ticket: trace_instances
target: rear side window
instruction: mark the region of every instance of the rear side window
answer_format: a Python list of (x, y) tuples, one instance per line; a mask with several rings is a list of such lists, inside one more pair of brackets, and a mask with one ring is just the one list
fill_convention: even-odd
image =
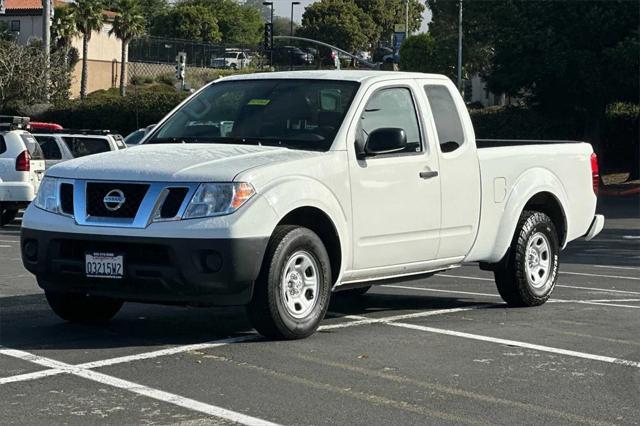
[(55, 139), (51, 137), (41, 136), (37, 136), (36, 138), (43, 152), (45, 160), (57, 160), (62, 159), (62, 154), (58, 145)]
[(453, 99), (449, 91), (445, 86), (439, 85), (426, 85), (425, 90), (431, 108), (437, 131), (440, 146), (442, 152), (450, 152), (456, 150), (464, 144), (464, 133), (459, 114)]
[(80, 157), (110, 151), (110, 147), (108, 141), (105, 139), (82, 137), (62, 137), (74, 157)]
[(32, 160), (44, 160), (44, 155), (35, 137), (30, 134), (22, 134), (20, 135), (29, 153)]
[(5, 141), (3, 136), (1, 134), (0, 137), (0, 154), (5, 153), (7, 149)]

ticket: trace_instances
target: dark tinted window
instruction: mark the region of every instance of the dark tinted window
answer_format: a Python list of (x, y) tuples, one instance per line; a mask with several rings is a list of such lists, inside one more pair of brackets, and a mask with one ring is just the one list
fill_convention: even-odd
[(369, 100), (362, 115), (361, 122), (361, 128), (364, 134), (364, 141), (375, 130), (382, 128), (400, 128), (404, 130), (407, 136), (407, 147), (404, 152), (418, 152), (422, 151), (418, 119), (410, 89), (403, 87), (378, 90)]
[(438, 135), (439, 143), (441, 146), (454, 141), (458, 146), (462, 146), (464, 142), (464, 134), (459, 114), (453, 99), (449, 91), (445, 86), (439, 85), (427, 85), (425, 90), (432, 112)]
[(142, 139), (145, 136), (146, 132), (144, 129), (140, 129), (131, 133), (124, 139), (124, 143), (128, 145), (134, 145), (139, 143)]
[(0, 136), (0, 154), (6, 152), (6, 144), (3, 136), (1, 134)]
[(74, 157), (80, 157), (110, 151), (110, 147), (108, 142), (106, 139), (102, 139), (85, 137), (64, 137), (63, 139)]
[(62, 154), (56, 140), (52, 137), (42, 136), (35, 136), (43, 152), (45, 160), (57, 160), (62, 159)]
[(44, 156), (42, 151), (35, 137), (30, 134), (21, 134), (21, 138), (23, 141), (30, 155), (32, 160), (43, 160)]
[(329, 150), (358, 88), (358, 83), (345, 81), (291, 79), (287, 80), (262, 79), (222, 82), (209, 86), (181, 108), (153, 132), (152, 137), (146, 143), (178, 142), (193, 143), (239, 143), (283, 146), (291, 148), (314, 150)]

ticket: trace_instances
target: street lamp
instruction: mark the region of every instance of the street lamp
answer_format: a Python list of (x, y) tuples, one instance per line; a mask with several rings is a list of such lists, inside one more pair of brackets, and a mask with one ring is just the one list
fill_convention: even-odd
[(293, 32), (294, 24), (293, 19), (295, 18), (293, 17), (294, 7), (296, 5), (300, 5), (300, 2), (298, 1), (293, 1), (291, 4), (291, 13), (290, 32), (290, 36), (293, 36)]
[[(272, 38), (274, 28), (273, 27), (274, 6), (273, 1), (266, 1), (262, 3), (264, 4), (262, 5), (269, 6), (270, 6), (270, 14), (271, 34), (271, 41), (273, 40), (273, 36)], [(269, 64), (271, 68), (273, 65), (273, 46), (271, 46), (271, 49), (269, 53), (270, 57), (270, 61)]]

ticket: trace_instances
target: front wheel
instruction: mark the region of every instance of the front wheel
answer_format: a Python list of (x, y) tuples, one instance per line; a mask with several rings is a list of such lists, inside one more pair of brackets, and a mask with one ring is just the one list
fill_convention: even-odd
[(17, 216), (18, 210), (14, 209), (0, 209), (0, 226), (3, 226), (10, 223), (14, 221), (16, 216)]
[(547, 302), (557, 282), (559, 261), (559, 241), (556, 229), (551, 219), (544, 213), (533, 211), (524, 211), (520, 217), (512, 243), (505, 257), (494, 271), (495, 281), (499, 292), (504, 301), (511, 306), (537, 306)]
[(277, 339), (298, 339), (308, 337), (316, 331), (328, 308), (331, 290), (331, 273), (330, 262), (326, 249), (319, 237), (312, 231), (306, 228), (286, 225), (277, 227), (268, 245), (260, 274), (255, 286), (253, 298), (247, 309), (252, 324), (257, 331), (266, 337)]
[(123, 301), (115, 299), (87, 295), (79, 293), (65, 293), (61, 292), (45, 291), (46, 298), (53, 311), (61, 318), (69, 322), (90, 323), (95, 323), (106, 322), (116, 315), (123, 305)]

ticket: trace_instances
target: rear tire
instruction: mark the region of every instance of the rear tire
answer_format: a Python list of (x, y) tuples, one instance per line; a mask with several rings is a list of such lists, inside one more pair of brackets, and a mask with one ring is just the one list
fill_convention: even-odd
[(88, 323), (99, 323), (108, 321), (116, 315), (123, 305), (123, 301), (115, 299), (87, 295), (79, 293), (69, 293), (45, 291), (46, 298), (52, 310), (61, 318), (69, 322)]
[(10, 223), (14, 221), (16, 216), (17, 216), (18, 210), (16, 209), (3, 209), (5, 210), (0, 210), (0, 226), (3, 226)]
[(266, 337), (276, 339), (301, 339), (309, 336), (316, 331), (328, 308), (331, 291), (331, 274), (330, 261), (326, 250), (321, 240), (313, 231), (302, 227), (286, 225), (277, 227), (268, 245), (260, 274), (256, 282), (252, 300), (246, 309), (252, 324), (259, 333)]
[(524, 211), (521, 215), (510, 247), (505, 257), (495, 268), (494, 275), (497, 288), (502, 298), (509, 306), (518, 307), (528, 307), (542, 305), (549, 299), (557, 281), (559, 262), (558, 256), (560, 245), (556, 229), (551, 219), (544, 213), (533, 211)]

